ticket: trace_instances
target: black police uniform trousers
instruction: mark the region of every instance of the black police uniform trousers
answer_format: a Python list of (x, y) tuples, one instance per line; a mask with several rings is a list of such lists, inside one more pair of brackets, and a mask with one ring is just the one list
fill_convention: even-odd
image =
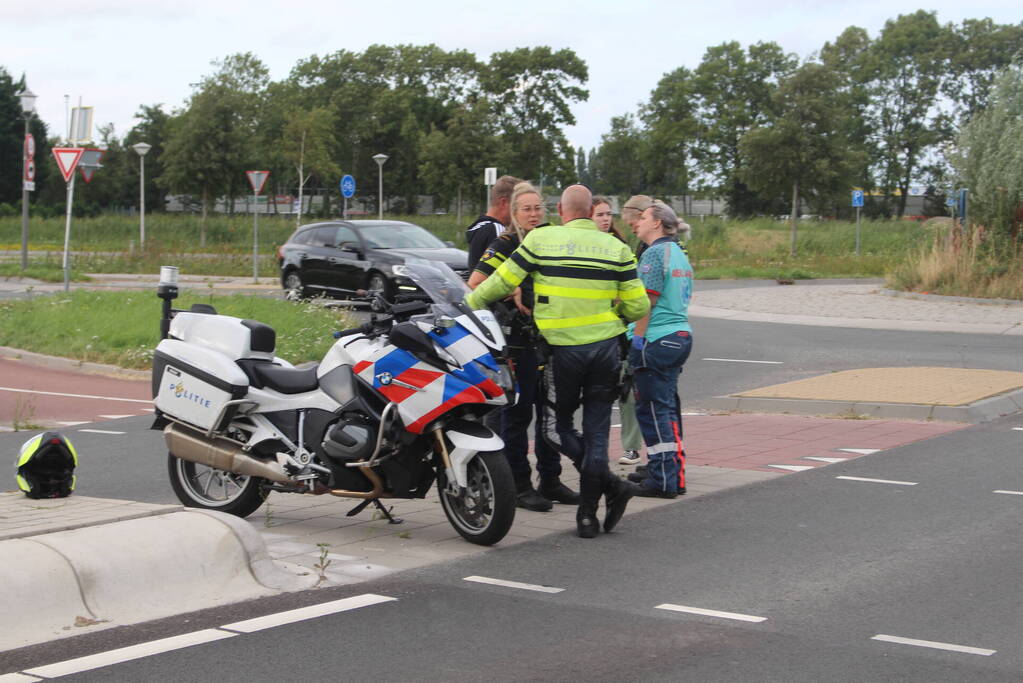
[[(545, 406), (542, 424), (544, 436), (552, 447), (569, 458), (580, 472), (580, 507), (596, 507), (600, 497), (615, 480), (609, 469), (608, 453), (612, 406), (619, 393), (620, 363), (619, 339), (614, 337), (606, 340), (573, 346), (550, 346), (549, 358), (544, 369), (543, 386)], [(582, 405), (582, 431), (575, 429), (574, 416)]]

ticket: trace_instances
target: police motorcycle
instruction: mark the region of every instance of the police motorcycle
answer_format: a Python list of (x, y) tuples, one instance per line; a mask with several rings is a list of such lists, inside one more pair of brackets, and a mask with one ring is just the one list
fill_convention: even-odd
[(372, 504), (392, 523), (400, 523), (380, 501), (389, 498), (425, 498), (436, 481), (441, 506), (454, 529), (469, 542), (486, 546), (500, 541), (511, 527), (515, 512), (515, 489), (500, 437), (483, 424), (482, 416), (514, 398), (514, 381), (503, 358), (504, 336), (490, 310), (472, 311), (462, 302), (469, 288), (447, 264), (413, 259), (396, 268), (422, 290), (389, 303), (377, 292), (368, 295), (385, 313), (358, 327), (334, 333), (337, 340), (317, 366), (299, 369), (275, 355), (275, 331), (264, 323), (217, 314), (211, 305), (197, 304), (187, 311), (171, 309), (170, 301), (177, 296), (176, 268), (163, 267), (158, 295), (163, 299), (162, 339), (156, 347), (151, 381), (157, 417), (152, 428), (164, 430), (171, 486), (183, 504), (245, 516), (255, 511), (271, 491), (335, 496), (362, 500), (348, 513), (351, 517)]

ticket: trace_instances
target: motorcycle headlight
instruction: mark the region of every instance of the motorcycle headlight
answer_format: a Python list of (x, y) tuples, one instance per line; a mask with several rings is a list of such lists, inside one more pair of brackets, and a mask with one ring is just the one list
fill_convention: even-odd
[(499, 365), (497, 371), (481, 363), (475, 362), (478, 367), (485, 376), (499, 386), (504, 392), (509, 394), (514, 392), (514, 381), (510, 372), (507, 366), (503, 364)]

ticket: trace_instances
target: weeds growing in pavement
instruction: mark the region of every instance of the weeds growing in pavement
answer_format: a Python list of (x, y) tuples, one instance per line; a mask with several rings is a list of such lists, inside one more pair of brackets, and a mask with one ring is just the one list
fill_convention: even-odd
[(36, 412), (35, 398), (30, 396), (27, 397), (20, 395), (15, 398), (14, 412), (12, 423), (12, 427), (14, 431), (43, 429), (42, 425), (33, 422)]
[(319, 561), (312, 566), (318, 571), (320, 583), (327, 580), (325, 572), (332, 562), (332, 559), (328, 558), (329, 543), (322, 542), (316, 544), (319, 549)]

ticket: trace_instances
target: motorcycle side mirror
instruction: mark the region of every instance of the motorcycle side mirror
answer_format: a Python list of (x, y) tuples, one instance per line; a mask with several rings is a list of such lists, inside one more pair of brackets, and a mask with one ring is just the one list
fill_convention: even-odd
[(428, 335), (413, 322), (402, 322), (393, 326), (389, 335), (390, 342), (395, 346), (411, 353), (422, 361), (440, 369), (447, 370), (447, 365), (436, 352), (432, 341)]

